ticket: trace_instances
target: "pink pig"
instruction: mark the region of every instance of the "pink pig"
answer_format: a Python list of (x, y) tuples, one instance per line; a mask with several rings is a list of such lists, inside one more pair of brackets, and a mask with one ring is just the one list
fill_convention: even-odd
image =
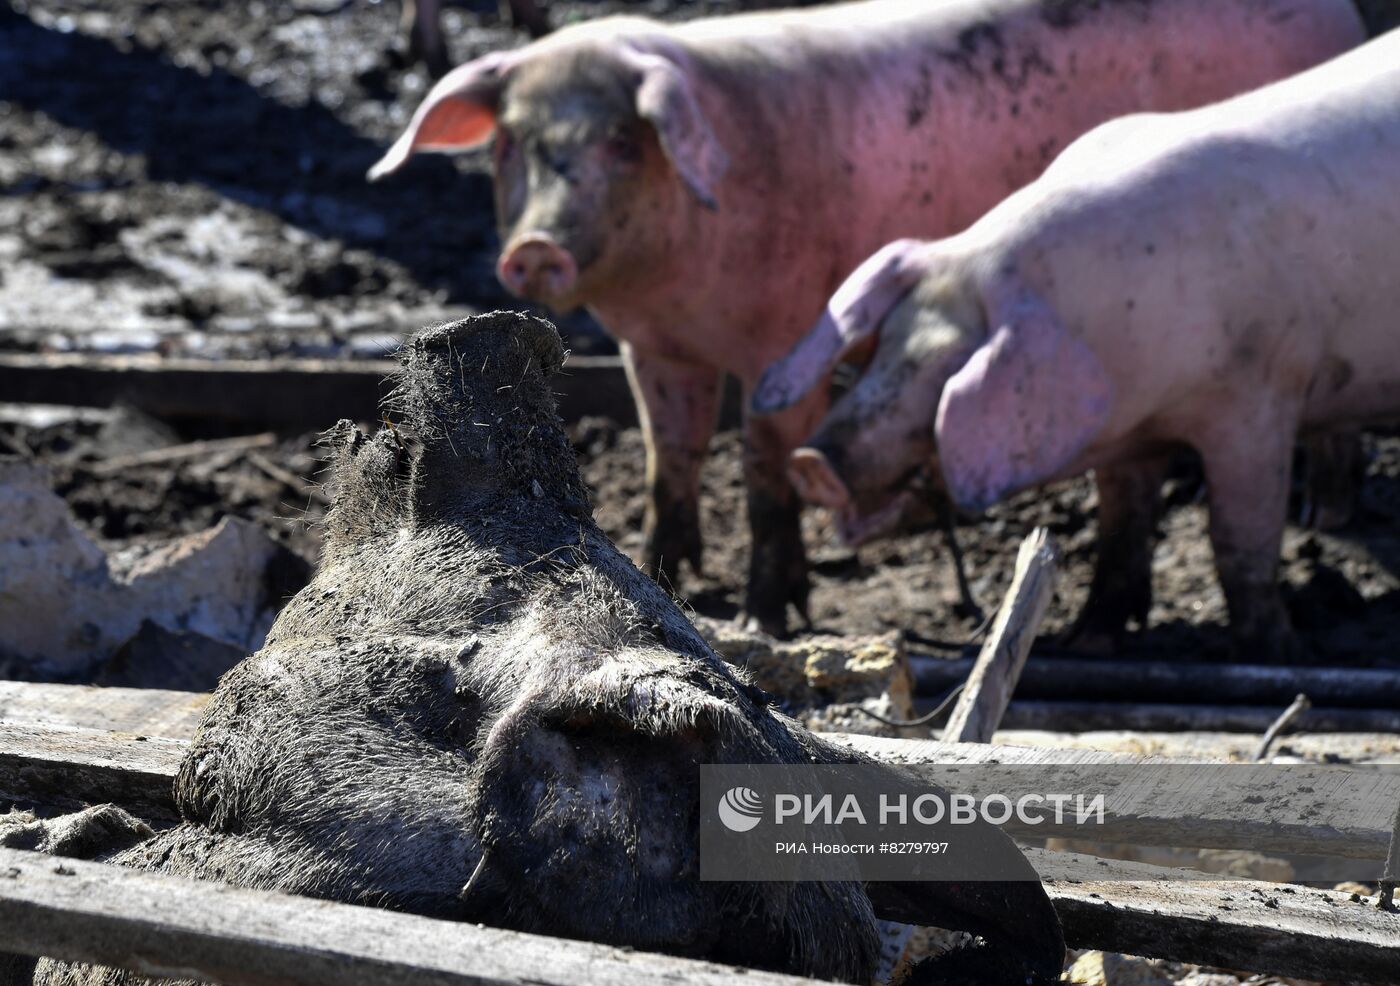
[(1186, 445), (1200, 452), (1209, 490), (1210, 534), (1236, 646), (1245, 657), (1288, 656), (1299, 650), (1275, 584), (1295, 436), (1400, 415), (1400, 31), (1297, 77), (1210, 108), (1172, 115), (1138, 115), (1106, 124), (1072, 145), (1044, 175), (961, 235), (938, 242), (897, 241), (874, 255), (837, 291), (816, 328), (766, 374), (753, 399), (757, 410), (778, 411), (820, 387), (833, 363), (861, 339), (878, 334), (878, 346), (864, 375), (791, 460), (791, 476), (804, 498), (839, 511), (852, 541), (883, 534), (920, 508), (920, 484), (943, 490), (960, 506), (978, 510), (1020, 489), (1093, 469), (1099, 492), (1100, 556), (1083, 629), (1117, 636), (1130, 614), (1145, 620), (1151, 597), (1150, 540), (1155, 502), (1170, 451)]
[[(670, 26), (640, 19), (606, 19), (570, 27), (521, 49), (488, 55), (454, 70), (434, 88), (371, 177), (394, 172), (416, 151), (470, 148), (495, 136), (496, 207), (502, 243), (497, 273), (510, 291), (560, 310), (585, 304), (622, 344), (649, 447), (645, 565), (673, 576), (682, 559), (699, 569), (698, 484), (726, 371), (748, 389), (812, 325), (833, 289), (874, 249), (901, 236), (939, 237), (959, 231), (1040, 173), (1067, 143), (1102, 121), (1133, 110), (1172, 110), (1201, 105), (1304, 69), (1365, 40), (1352, 0), (873, 0), (806, 11), (741, 15)], [(804, 609), (808, 588), (796, 497), (784, 474), (787, 456), (816, 425), (829, 404), (819, 380), (799, 403), (746, 423), (745, 467), (753, 544), (746, 609), (765, 629), (783, 631), (789, 601)]]

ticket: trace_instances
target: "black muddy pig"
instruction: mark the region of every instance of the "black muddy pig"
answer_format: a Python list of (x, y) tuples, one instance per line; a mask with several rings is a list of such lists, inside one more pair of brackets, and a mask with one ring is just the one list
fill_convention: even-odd
[[(280, 615), (263, 648), (223, 678), (178, 775), (175, 793), (183, 824), (113, 858), (125, 865), (351, 902), (859, 982), (869, 981), (877, 958), (876, 914), (969, 930), (990, 946), (956, 954), (939, 981), (1014, 984), (1051, 981), (1059, 974), (1064, 946), (1049, 898), (1008, 838), (988, 827), (981, 844), (1026, 875), (1026, 882), (957, 884), (719, 883), (698, 880), (698, 763), (849, 763), (854, 759), (769, 708), (766, 697), (719, 660), (662, 589), (622, 556), (595, 524), (570, 446), (556, 419), (548, 378), (564, 358), (559, 337), (547, 321), (499, 312), (430, 330), (408, 345), (393, 407), (402, 420), (370, 439), (346, 422), (333, 431), (333, 496), (319, 571)], [(40, 963), (36, 983), (130, 983), (115, 971)]]

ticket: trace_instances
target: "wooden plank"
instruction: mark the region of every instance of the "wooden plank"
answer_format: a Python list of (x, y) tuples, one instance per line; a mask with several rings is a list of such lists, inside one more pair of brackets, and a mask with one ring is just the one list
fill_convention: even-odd
[[(1389, 844), (1393, 806), (1400, 803), (1400, 774), (1300, 766), (1289, 769), (1317, 772), (1316, 782), (1284, 822), (1279, 792), (1267, 787), (1269, 775), (1244, 771), (1226, 792), (1209, 785), (1193, 786), (1184, 772), (1177, 786), (1130, 788), (1122, 782), (1127, 772), (1088, 771), (1054, 777), (1062, 791), (1113, 782), (1122, 799), (1104, 827), (1094, 830), (1095, 839), (1135, 844), (1322, 854), (1361, 859), (1382, 859)], [(111, 801), (153, 818), (172, 817), (170, 786), (186, 745), (177, 738), (182, 729), (171, 723), (160, 736), (140, 741), (130, 733), (83, 730), (50, 721), (49, 725), (0, 722), (0, 796), (14, 801), (66, 805)], [(828, 739), (890, 763), (957, 765), (1033, 765), (1048, 768), (1036, 777), (1025, 774), (1026, 793), (1043, 793), (1052, 766), (1130, 766), (1168, 762), (1121, 753), (945, 743), (828, 733)], [(135, 702), (141, 690), (96, 688), (110, 696), (107, 721), (137, 722), (140, 710), (122, 711), (123, 702)], [(970, 793), (987, 793), (978, 784), (1008, 782), (973, 769), (958, 786)], [(181, 715), (192, 736), (195, 713), (166, 695), (161, 701)], [(1375, 811), (1356, 811), (1357, 801), (1379, 803)], [(33, 709), (39, 698), (29, 698), (24, 707)], [(1017, 790), (996, 791), (1015, 796)]]
[[(637, 984), (663, 982), (709, 986), (738, 981), (774, 986), (808, 981), (707, 963), (196, 881), (13, 850), (0, 850), (0, 950), (121, 966), (151, 976), (195, 977), (236, 986), (275, 982), (311, 986), (352, 981), (360, 984), (557, 983)], [(1068, 944), (1299, 978), (1390, 986), (1400, 965), (1400, 918), (1345, 894), (1253, 881), (1196, 881), (1177, 871), (1032, 850), (1027, 854), (1040, 872), (1061, 874), (1046, 885), (1063, 924)], [(1078, 879), (1076, 873), (1107, 874), (1109, 879)]]
[(0, 801), (68, 809), (109, 802), (115, 803), (142, 817), (154, 820), (176, 819), (172, 788), (174, 774), (188, 745), (187, 741), (122, 733), (0, 722)]
[(649, 986), (668, 982), (683, 986), (729, 986), (738, 980), (756, 986), (798, 986), (816, 981), (680, 958), (240, 888), (0, 848), (0, 950), (115, 966), (158, 977), (203, 979), (228, 986), (344, 986), (454, 986), (531, 983), (546, 986)]
[(1045, 528), (1036, 528), (1020, 545), (1011, 583), (995, 622), (944, 730), (944, 739), (955, 742), (990, 742), (1010, 701), (1053, 592), (1056, 551)]
[[(1023, 750), (979, 744), (955, 744), (843, 734), (827, 737), (885, 762), (939, 766), (938, 775), (959, 792), (977, 795), (1001, 794), (1015, 800), (1025, 795), (1067, 791), (1106, 795), (1107, 811), (1102, 825), (1007, 824), (1008, 832), (1045, 837), (1056, 835), (1135, 845), (1219, 849), (1248, 849), (1265, 852), (1309, 854), (1382, 861), (1389, 845), (1394, 806), (1400, 803), (1400, 771), (1315, 765), (1292, 765), (1272, 768), (1238, 764), (1196, 764), (1188, 771), (1183, 765), (1126, 755), (1074, 750)], [(1288, 770), (1289, 786), (1278, 783), (1282, 770)]]
[[(1207, 696), (1214, 705), (1277, 706), (1280, 711), (1300, 692), (1307, 693), (1316, 707), (1400, 709), (1400, 670), (1339, 667), (1292, 667), (1126, 660), (1093, 660), (1033, 655), (1022, 674), (1014, 696), (1019, 700), (1070, 700), (1080, 702), (1138, 702), (1192, 704)], [(918, 694), (934, 697), (968, 678), (975, 662), (973, 658), (943, 658), (919, 654), (909, 655)]]
[[(209, 420), (286, 429), (324, 429), (340, 418), (376, 422), (398, 364), (391, 360), (335, 360), (292, 358), (217, 361), (142, 355), (44, 354), (0, 353), (0, 391), (8, 402), (107, 407), (120, 400), (158, 418), (170, 420)], [(561, 417), (571, 421), (587, 415), (601, 415), (626, 424), (636, 422), (635, 408), (619, 357), (572, 357), (550, 383), (558, 396)]]
[[(1278, 717), (1284, 707), (1206, 706), (1178, 704), (1116, 704), (1092, 702), (1056, 702), (1012, 701), (1002, 722), (1002, 728), (1060, 731), (1105, 730), (1239, 732), (1262, 735)], [(1294, 732), (1347, 732), (1400, 733), (1400, 710), (1364, 708), (1351, 709), (1313, 708), (1302, 714), (1291, 727)]]
[[(1394, 986), (1400, 966), (1400, 915), (1379, 910), (1370, 899), (1329, 891), (1255, 881), (1199, 881), (1180, 878), (1184, 872), (1080, 857), (1083, 872), (1111, 872), (1118, 880), (1057, 880), (1046, 885), (1061, 919), (1068, 946), (1092, 948), (1301, 979), (1372, 986)], [(1027, 855), (1040, 873), (1066, 869), (1073, 856), (1028, 849)]]
[(32, 724), (133, 734), (137, 736), (190, 739), (210, 696), (206, 693), (199, 693), (150, 689), (123, 688), (0, 681), (0, 722)]

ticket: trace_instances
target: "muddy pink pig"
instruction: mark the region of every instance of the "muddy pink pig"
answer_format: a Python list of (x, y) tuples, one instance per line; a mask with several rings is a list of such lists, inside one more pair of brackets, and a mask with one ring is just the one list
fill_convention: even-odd
[[(648, 440), (645, 564), (672, 577), (682, 559), (699, 569), (698, 478), (713, 428), (723, 372), (749, 387), (815, 321), (832, 290), (872, 251), (898, 237), (951, 235), (1040, 173), (1061, 148), (1097, 123), (1132, 110), (1190, 108), (1292, 74), (1364, 40), (1352, 0), (949, 0), (882, 0), (806, 11), (743, 15), (669, 26), (640, 19), (607, 19), (572, 27), (519, 50), (492, 54), (457, 68), (434, 89), (371, 176), (394, 172), (416, 151), (470, 148), (495, 136), (496, 209), (503, 242), (497, 273), (510, 291), (560, 310), (585, 304), (621, 342)], [(804, 608), (808, 586), (795, 497), (783, 471), (787, 458), (829, 406), (825, 387), (813, 385), (801, 401), (746, 424), (745, 468), (753, 543), (746, 610), (769, 630), (782, 631), (789, 601)]]
[(1209, 492), (1210, 534), (1236, 646), (1244, 657), (1288, 656), (1299, 650), (1277, 590), (1276, 573), (1295, 436), (1400, 415), (1400, 180), (1400, 34), (1395, 32), (1307, 73), (1217, 106), (1175, 115), (1137, 115), (1102, 126), (1069, 148), (1045, 175), (962, 234), (939, 242), (897, 241), (874, 255), (840, 288), (813, 331), (766, 374), (753, 399), (758, 410), (779, 411), (822, 383), (832, 363), (862, 338), (879, 336), (869, 369), (791, 459), (790, 474), (804, 498), (837, 510), (851, 541), (883, 534), (919, 509), (921, 485), (946, 491), (961, 507), (978, 510), (1020, 489), (1093, 469), (1099, 492), (1100, 556), (1082, 631), (1116, 636), (1130, 615), (1145, 619), (1151, 601), (1150, 539), (1154, 503), (1169, 452), (1184, 445), (1200, 453)]

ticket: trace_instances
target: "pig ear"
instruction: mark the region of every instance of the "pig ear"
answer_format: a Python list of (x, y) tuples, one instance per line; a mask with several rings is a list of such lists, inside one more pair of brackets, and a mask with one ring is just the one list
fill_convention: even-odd
[(519, 60), (515, 52), (500, 52), (487, 55), (454, 69), (436, 84), (418, 108), (409, 125), (388, 151), (368, 172), (368, 180), (375, 181), (401, 168), (415, 151), (467, 149), (485, 142), (494, 130), (497, 104), (506, 73)]
[(922, 242), (906, 239), (890, 243), (862, 263), (835, 292), (818, 324), (785, 356), (767, 368), (753, 394), (751, 408), (757, 414), (773, 413), (793, 405), (826, 379), (849, 348), (876, 332), (885, 317), (913, 287), (924, 273)]
[(659, 55), (632, 53), (631, 61), (640, 74), (635, 100), (638, 114), (656, 129), (661, 146), (681, 179), (702, 205), (712, 210), (717, 209), (714, 189), (728, 168), (729, 159), (704, 116), (688, 77), (675, 63)]
[(935, 437), (944, 478), (951, 498), (962, 507), (979, 511), (1021, 487), (1050, 479), (1087, 445), (1106, 421), (1113, 386), (1096, 356), (1083, 342), (1068, 333), (1044, 303), (1033, 299), (1015, 307), (990, 339), (982, 345), (944, 387), (936, 417)]

